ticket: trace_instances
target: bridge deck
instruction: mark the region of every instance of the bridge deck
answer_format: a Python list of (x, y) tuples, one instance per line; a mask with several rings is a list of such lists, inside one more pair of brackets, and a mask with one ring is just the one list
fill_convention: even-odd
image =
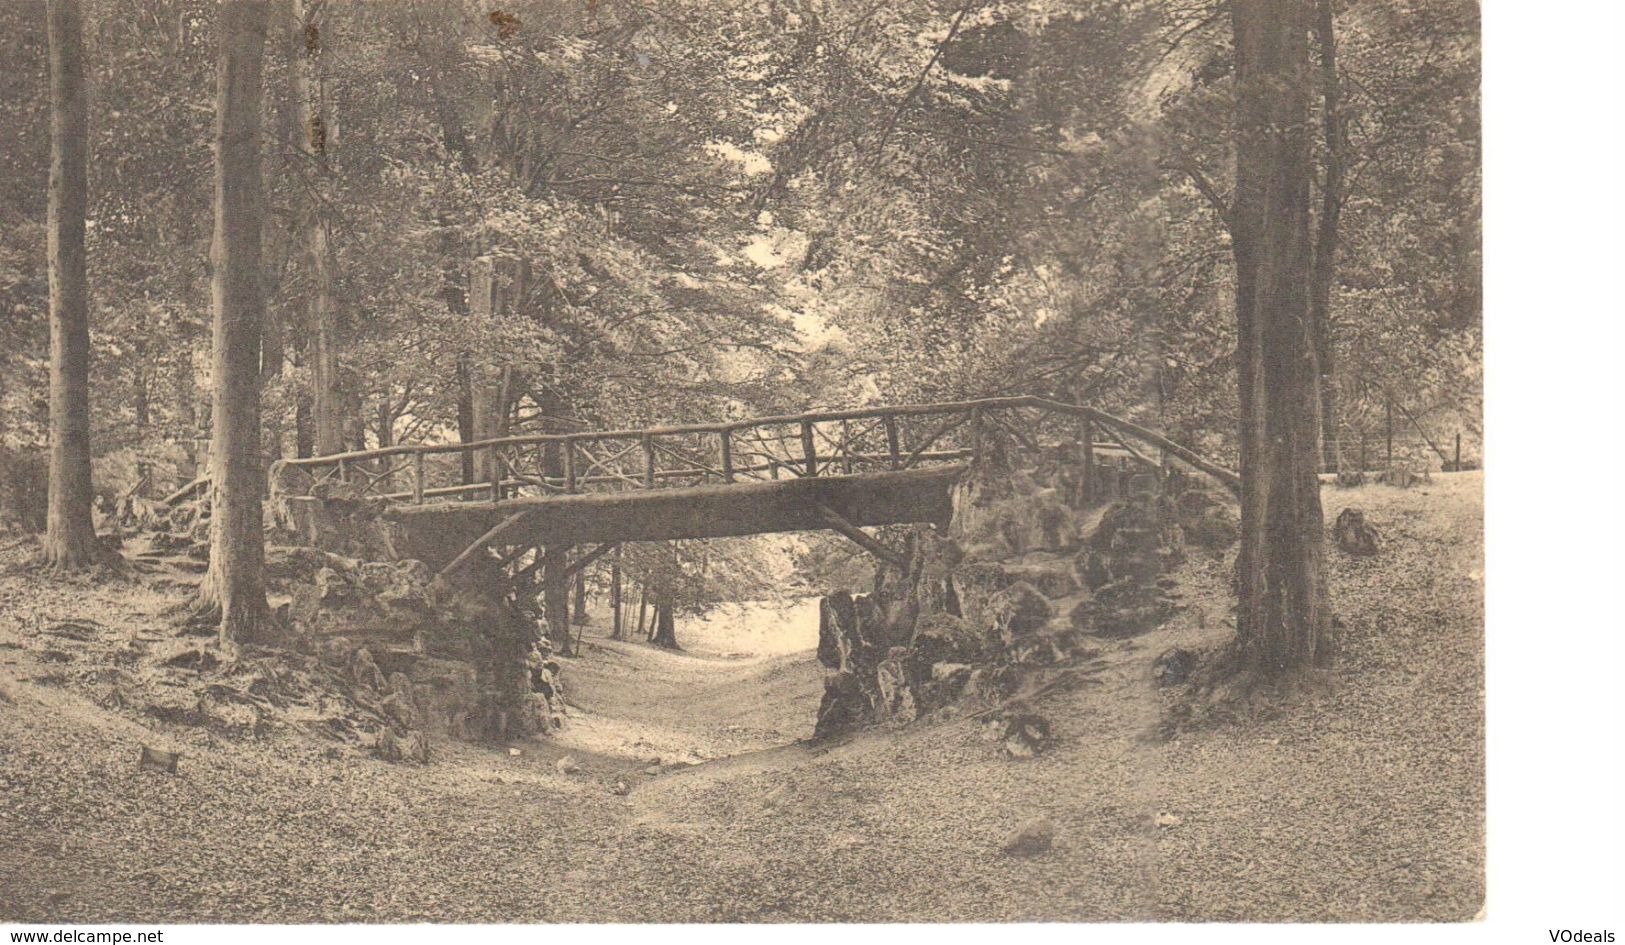
[(491, 530), (521, 514), (525, 517), (504, 533), (504, 543), (579, 544), (709, 538), (828, 528), (824, 507), (860, 527), (919, 522), (946, 524), (951, 514), (950, 490), (965, 468), (961, 463), (896, 472), (802, 478), (616, 493), (526, 497), (487, 502), (392, 506), (385, 514), (400, 526), (407, 547), (399, 550), (438, 566)]

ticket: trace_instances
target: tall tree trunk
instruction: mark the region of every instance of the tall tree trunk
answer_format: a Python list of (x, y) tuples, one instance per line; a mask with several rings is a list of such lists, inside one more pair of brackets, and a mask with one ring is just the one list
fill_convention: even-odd
[(544, 615), (552, 644), (562, 656), (574, 656), (569, 618), (569, 582), (562, 576), (568, 561), (568, 546), (552, 545), (543, 549), (543, 565), (542, 570)]
[(213, 241), (213, 435), (211, 447), (212, 514), (209, 570), (202, 588), (203, 604), (219, 609), (221, 644), (258, 639), (270, 627), (263, 581), (264, 552), (261, 489), (259, 374), (264, 303), (260, 267), (263, 202), (260, 155), (262, 58), (267, 29), (267, 0), (227, 0), (221, 7), (215, 134), (215, 219)]
[(648, 598), (648, 588), (646, 583), (640, 585), (637, 626), (637, 637), (648, 638), (645, 628), (647, 620)]
[(394, 425), (396, 418), (393, 407), (387, 396), (378, 402), (375, 409), (375, 436), (378, 448), (386, 448), (394, 445)]
[(671, 592), (667, 590), (662, 590), (656, 595), (654, 627), (649, 640), (655, 645), (674, 650), (681, 649), (675, 637), (674, 602)]
[(293, 0), (293, 8), (301, 38), (291, 72), (296, 111), (312, 179), (310, 203), (307, 207), (304, 228), (305, 248), (312, 276), (308, 331), (310, 337), (309, 358), (315, 454), (325, 455), (344, 451), (343, 404), (339, 387), (338, 340), (332, 293), (332, 267), (329, 218), (324, 202), (330, 194), (331, 165), (328, 146), (330, 121), (325, 94), (325, 0)]
[(586, 625), (589, 621), (586, 607), (587, 597), (586, 572), (584, 568), (576, 572), (573, 596), (572, 621), (576, 625)]
[[(513, 405), (523, 390), (523, 372), (510, 364), (492, 367), (469, 366), (468, 374), (471, 422), (470, 436), (474, 440), (497, 438), (507, 435)], [(471, 273), (470, 313), (474, 319), (487, 320), (510, 315), (517, 311), (526, 291), (529, 270), (522, 260), (509, 256), (482, 256), (474, 261)], [(496, 457), (485, 451), (474, 457), (474, 482), (490, 479)]]
[(309, 392), (302, 390), (296, 395), (295, 414), (295, 455), (299, 458), (307, 458), (313, 455), (315, 443), (315, 433), (313, 411)]
[[(459, 355), (456, 362), (457, 406), (457, 419), (459, 442), (466, 444), (477, 440), (472, 376), (473, 370), (469, 356), (465, 353)], [(475, 458), (472, 451), (463, 451), (461, 455), (463, 485), (471, 484), (476, 481), (476, 469)]]
[(92, 516), (92, 479), (90, 441), (89, 376), (90, 348), (87, 303), (85, 221), (87, 198), (87, 126), (80, 0), (51, 0), (47, 7), (51, 105), (51, 160), (48, 185), (47, 238), (50, 324), (49, 473), (47, 522), (43, 548), (46, 564), (57, 569), (78, 569), (93, 563), (98, 555)]
[(612, 619), (612, 627), (611, 638), (615, 640), (625, 640), (624, 625), (622, 582), (622, 575), (620, 565), (621, 550), (618, 545), (615, 550), (611, 565), (609, 594)]
[(1314, 264), (1311, 294), (1311, 314), (1316, 354), (1319, 360), (1323, 465), (1328, 471), (1341, 472), (1342, 463), (1335, 356), (1332, 336), (1331, 303), (1335, 282), (1340, 216), (1344, 197), (1346, 140), (1341, 111), (1332, 0), (1315, 0), (1315, 30), (1319, 55), (1320, 88), (1322, 93), (1323, 177), (1313, 256)]
[(1324, 523), (1318, 490), (1319, 382), (1309, 290), (1311, 259), (1309, 232), (1310, 179), (1308, 31), (1312, 0), (1231, 0), (1236, 60), (1236, 188), (1231, 230), (1236, 269), (1237, 362), (1241, 413), (1242, 538), (1237, 567), (1238, 614), (1237, 653), (1249, 668), (1273, 675), (1321, 663), (1329, 656), (1330, 613), (1323, 564)]

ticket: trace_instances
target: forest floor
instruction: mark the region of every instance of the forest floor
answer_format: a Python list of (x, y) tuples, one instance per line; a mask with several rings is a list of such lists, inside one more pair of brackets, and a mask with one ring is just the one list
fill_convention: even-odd
[[(1483, 903), (1483, 637), (1482, 476), (1463, 472), (1401, 490), (1379, 485), (1323, 491), (1329, 523), (1346, 504), (1361, 507), (1384, 539), (1380, 556), (1361, 560), (1328, 550), (1334, 600), (1344, 623), (1341, 654), (1325, 685), (1255, 717), (1168, 738), (1162, 725), (1179, 692), (1154, 688), (1150, 663), (1168, 647), (1211, 648), (1230, 634), (1224, 560), (1194, 554), (1178, 575), (1187, 607), (1169, 626), (1129, 641), (1107, 642), (1102, 685), (1053, 694), (1036, 707), (1055, 724), (1056, 747), (1028, 761), (1005, 759), (970, 718), (925, 722), (816, 746), (806, 742), (822, 680), (811, 651), (736, 653), (699, 645), (681, 654), (589, 635), (584, 655), (565, 663), (571, 718), (560, 736), (499, 747), (439, 743), (429, 766), (385, 764), (296, 727), (236, 738), (159, 721), (97, 688), (120, 648), (172, 638), (177, 588), (142, 576), (105, 584), (47, 581), (18, 569), (19, 550), (0, 562), (0, 922), (313, 922), (1238, 920), (1466, 921)], [(1053, 849), (1023, 858), (999, 850), (1011, 830), (1038, 817), (1055, 825)], [(140, 745), (184, 751), (177, 775), (135, 770)]]

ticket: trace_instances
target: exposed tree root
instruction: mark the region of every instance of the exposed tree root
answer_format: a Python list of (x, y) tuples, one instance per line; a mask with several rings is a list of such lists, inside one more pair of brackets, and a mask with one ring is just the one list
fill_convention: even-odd
[(1172, 703), (1168, 705), (1156, 732), (1158, 738), (1165, 740), (1181, 733), (1250, 724), (1274, 718), (1292, 706), (1330, 691), (1334, 684), (1334, 677), (1323, 669), (1308, 669), (1277, 673), (1262, 671), (1231, 644), (1199, 655), (1197, 668)]

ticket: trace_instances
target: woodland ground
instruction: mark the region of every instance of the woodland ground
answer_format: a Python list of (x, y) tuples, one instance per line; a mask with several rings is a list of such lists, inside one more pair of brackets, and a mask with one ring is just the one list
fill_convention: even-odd
[[(1003, 759), (970, 719), (927, 722), (820, 746), (792, 742), (810, 730), (822, 672), (807, 652), (748, 657), (663, 651), (590, 637), (586, 656), (567, 662), (565, 682), (575, 713), (564, 736), (505, 748), (440, 744), (430, 766), (387, 765), (290, 725), (254, 741), (191, 731), (94, 697), (99, 654), (115, 641), (174, 636), (163, 609), (177, 593), (141, 579), (109, 584), (47, 583), (11, 568), (0, 580), (0, 920), (41, 922), (1265, 920), (1467, 920), (1483, 904), (1483, 583), (1481, 475), (1463, 472), (1403, 491), (1380, 485), (1324, 492), (1328, 523), (1345, 504), (1362, 507), (1384, 538), (1380, 557), (1355, 560), (1329, 549), (1334, 598), (1344, 622), (1343, 651), (1327, 686), (1265, 716), (1166, 739), (1155, 734), (1178, 693), (1154, 688), (1149, 665), (1167, 646), (1208, 647), (1226, 636), (1225, 561), (1195, 555), (1180, 573), (1187, 609), (1165, 629), (1107, 647), (1103, 685), (1055, 694), (1037, 707), (1054, 722), (1057, 747), (1027, 762)], [(1011, 829), (1038, 816), (1057, 825), (1054, 850), (1024, 859), (998, 851)], [(178, 776), (135, 771), (140, 744), (185, 751)], [(72, 616), (100, 621), (84, 641), (44, 632)], [(582, 763), (576, 774), (561, 775), (554, 762), (567, 752)], [(624, 798), (609, 790), (617, 778), (633, 787)]]

